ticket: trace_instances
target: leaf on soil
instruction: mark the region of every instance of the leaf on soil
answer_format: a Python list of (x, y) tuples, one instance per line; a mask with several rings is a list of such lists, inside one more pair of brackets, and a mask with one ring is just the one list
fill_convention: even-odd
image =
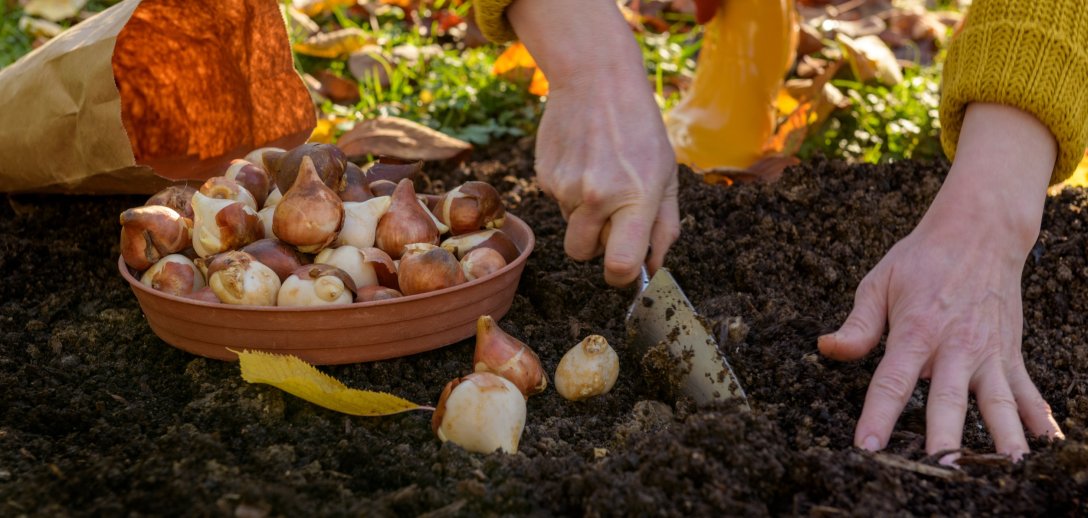
[(542, 96), (547, 95), (549, 86), (546, 78), (537, 66), (534, 59), (522, 43), (518, 42), (508, 47), (496, 60), (491, 71), (495, 75), (516, 82), (529, 81), (529, 92), (534, 95)]
[(368, 84), (376, 79), (382, 87), (388, 87), (390, 83), (389, 70), (393, 65), (389, 57), (382, 53), (381, 47), (372, 45), (351, 53), (348, 59), (347, 64), (352, 75), (358, 80)]
[(80, 13), (87, 1), (88, 0), (30, 0), (24, 7), (25, 14), (38, 17), (54, 22), (64, 20), (75, 17)]
[(307, 401), (338, 412), (360, 416), (382, 416), (417, 410), (433, 410), (433, 408), (420, 405), (386, 393), (360, 390), (348, 388), (339, 381), (296, 357), (287, 355), (278, 355), (261, 352), (242, 351), (238, 353), (242, 378), (249, 383), (259, 383), (271, 385)]
[(304, 13), (289, 5), (286, 9), (286, 16), (288, 28), (293, 40), (299, 40), (308, 38), (320, 32), (320, 26)]
[(903, 80), (903, 75), (897, 58), (888, 46), (877, 36), (872, 35), (854, 39), (840, 33), (836, 36), (836, 40), (844, 52), (856, 78), (861, 82), (867, 82), (874, 79), (888, 86), (893, 86)]
[(467, 142), (451, 137), (421, 124), (397, 117), (381, 117), (362, 121), (341, 136), (337, 144), (348, 157), (381, 156), (392, 156), (404, 159), (434, 161), (451, 159), (465, 155), (472, 149), (472, 145)]
[(369, 43), (369, 39), (363, 31), (357, 28), (345, 28), (333, 32), (316, 34), (302, 41), (294, 43), (292, 47), (295, 52), (306, 55), (322, 58), (333, 59), (348, 55)]

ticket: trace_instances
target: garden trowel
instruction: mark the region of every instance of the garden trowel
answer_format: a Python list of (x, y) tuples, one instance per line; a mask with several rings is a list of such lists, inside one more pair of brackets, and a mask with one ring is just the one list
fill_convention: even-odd
[(735, 397), (741, 399), (747, 408), (747, 398), (739, 382), (713, 336), (667, 269), (659, 268), (651, 280), (643, 267), (640, 278), (641, 288), (627, 314), (626, 323), (628, 336), (640, 356), (652, 347), (664, 343), (683, 378), (681, 390), (699, 404)]

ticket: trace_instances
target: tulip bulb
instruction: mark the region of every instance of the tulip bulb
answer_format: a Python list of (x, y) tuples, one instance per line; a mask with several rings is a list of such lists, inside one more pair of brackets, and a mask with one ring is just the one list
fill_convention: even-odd
[(263, 168), (245, 160), (237, 159), (233, 160), (223, 176), (236, 182), (248, 191), (253, 197), (258, 208), (263, 207), (270, 191), (271, 185), (271, 177)]
[(343, 202), (364, 202), (375, 197), (369, 188), (365, 174), (358, 166), (351, 162), (347, 162), (343, 178), (337, 191), (339, 196)]
[(392, 199), (388, 196), (381, 196), (362, 202), (343, 202), (344, 222), (342, 228), (334, 242), (335, 246), (349, 245), (359, 248), (374, 246), (376, 231), (379, 219), (388, 211)]
[(240, 250), (253, 256), (256, 260), (272, 269), (282, 282), (296, 270), (309, 262), (308, 258), (289, 245), (275, 238), (265, 238), (246, 245)]
[(263, 229), (257, 212), (245, 203), (228, 199), (214, 198), (197, 191), (192, 200), (194, 215), (192, 246), (200, 257), (207, 257), (224, 251), (237, 249), (263, 237)]
[(242, 305), (275, 306), (281, 282), (276, 274), (272, 269), (256, 260), (251, 254), (239, 251), (228, 251), (217, 257), (208, 267), (209, 274), (208, 283), (215, 295), (223, 302), (229, 304)]
[(517, 246), (504, 231), (496, 229), (489, 229), (450, 237), (441, 243), (442, 247), (452, 252), (460, 259), (473, 250), (479, 248), (490, 248), (499, 252), (507, 263), (513, 262), (521, 254)]
[(375, 180), (368, 185), (369, 188), (375, 196), (391, 196), (396, 189), (398, 184), (388, 180)]
[(274, 238), (275, 235), (273, 227), (275, 208), (274, 206), (270, 207), (263, 207), (258, 213), (258, 217), (262, 231), (262, 235), (266, 238)]
[(438, 290), (457, 285), (465, 282), (465, 276), (457, 259), (448, 251), (431, 244), (421, 243), (406, 245), (404, 254), (397, 267), (400, 290), (404, 295), (410, 295)]
[(334, 266), (347, 273), (353, 281), (355, 289), (378, 285), (393, 288), (397, 287), (397, 272), (392, 260), (384, 251), (372, 247), (358, 248), (348, 245), (340, 247), (325, 249), (315, 257), (314, 262)]
[(352, 279), (344, 271), (332, 266), (323, 264), (312, 264), (298, 268), (284, 281), (277, 295), (277, 306), (313, 306), (343, 304), (348, 304), (353, 302), (355, 298), (355, 290)]
[(380, 180), (396, 183), (404, 179), (412, 179), (418, 176), (422, 172), (423, 160), (417, 160), (413, 161), (387, 156), (381, 156), (378, 160), (369, 167), (365, 173), (368, 185)]
[(450, 228), (450, 232), (456, 235), (488, 228), (500, 228), (505, 222), (505, 210), (498, 192), (495, 188), (486, 182), (474, 181), (469, 181), (447, 192), (436, 211), (439, 219)]
[(194, 214), (191, 205), (192, 195), (196, 192), (195, 188), (184, 185), (175, 185), (166, 188), (153, 195), (145, 202), (145, 206), (159, 205), (168, 207), (176, 211), (182, 216), (192, 219)]
[(376, 285), (374, 286), (366, 286), (358, 289), (355, 302), (367, 302), (388, 300), (398, 298), (403, 296), (399, 291), (394, 289)]
[(438, 218), (430, 209), (425, 199), (421, 199), (417, 194), (417, 199), (421, 207), (427, 215), (431, 218), (432, 222), (438, 230), (440, 236), (450, 231), (449, 227), (441, 221)]
[(597, 335), (590, 335), (567, 352), (558, 364), (554, 377), (555, 387), (561, 396), (569, 400), (576, 401), (603, 394), (611, 390), (618, 377), (619, 371), (619, 357), (604, 337)]
[(284, 194), (295, 184), (304, 160), (310, 159), (317, 177), (328, 187), (335, 190), (339, 189), (346, 167), (347, 159), (339, 148), (331, 144), (323, 144), (307, 143), (287, 151), (278, 162), (274, 182)]
[(286, 153), (286, 150), (276, 147), (263, 147), (253, 150), (244, 156), (244, 160), (260, 167), (271, 177), (273, 177), (278, 168), (279, 162)]
[(142, 283), (156, 290), (175, 295), (182, 296), (203, 288), (206, 280), (191, 259), (179, 254), (171, 254), (164, 257), (149, 268), (141, 277)]
[(490, 372), (501, 376), (512, 382), (527, 397), (544, 391), (548, 384), (547, 376), (536, 353), (524, 343), (505, 332), (489, 315), (482, 315), (477, 322), (476, 343), (473, 362), (475, 372)]
[(269, 193), (262, 207), (262, 210), (268, 208), (274, 208), (282, 199), (282, 194), (278, 187), (274, 187)]
[(253, 194), (238, 182), (230, 178), (222, 176), (218, 176), (210, 178), (200, 187), (199, 192), (204, 195), (211, 198), (223, 199), (243, 202), (248, 207), (254, 211), (258, 210), (258, 205)]
[(155, 205), (128, 209), (120, 215), (120, 223), (122, 227), (120, 246), (125, 263), (137, 270), (142, 271), (147, 269), (164, 257), (184, 250), (192, 245), (191, 237), (193, 221), (180, 215), (177, 211), (165, 206)]
[(406, 179), (400, 181), (393, 193), (390, 207), (378, 222), (375, 240), (376, 246), (385, 251), (394, 259), (399, 259), (404, 252), (404, 247), (409, 244), (418, 243), (438, 245), (440, 234), (429, 213), (420, 204), (415, 195), (413, 184), (410, 180)]
[(222, 303), (220, 299), (214, 293), (210, 286), (205, 286), (200, 289), (181, 296), (185, 298), (197, 301), (209, 303)]
[(489, 453), (500, 450), (506, 453), (516, 453), (526, 418), (526, 405), (524, 397), (514, 384), (504, 378), (488, 372), (478, 372), (450, 381), (444, 388), (432, 419), (432, 429), (442, 442), (450, 441), (469, 451), (479, 453)]
[(276, 237), (283, 241), (295, 246), (302, 252), (313, 253), (322, 250), (334, 240), (343, 223), (344, 213), (342, 202), (333, 190), (324, 184), (318, 176), (312, 160), (307, 156), (303, 158), (295, 182), (276, 206), (273, 221), (273, 231)]
[(489, 275), (505, 267), (507, 263), (500, 253), (490, 248), (478, 248), (469, 252), (461, 259), (460, 263), (466, 279), (469, 281)]

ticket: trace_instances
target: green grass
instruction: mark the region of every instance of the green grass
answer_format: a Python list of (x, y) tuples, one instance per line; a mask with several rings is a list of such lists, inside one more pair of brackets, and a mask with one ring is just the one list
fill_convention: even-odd
[(8, 4), (7, 0), (0, 0), (0, 69), (14, 62), (31, 50), (31, 38), (19, 28), (18, 22), (22, 15), (23, 11)]

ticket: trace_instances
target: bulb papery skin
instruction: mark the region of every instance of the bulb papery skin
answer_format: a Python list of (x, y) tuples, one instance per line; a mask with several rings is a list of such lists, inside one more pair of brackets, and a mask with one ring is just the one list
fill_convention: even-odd
[(233, 160), (223, 176), (236, 182), (252, 195), (256, 203), (256, 208), (263, 208), (271, 188), (271, 177), (263, 168), (245, 160), (236, 159)]
[(169, 207), (177, 212), (182, 216), (191, 219), (193, 218), (193, 213), (191, 205), (191, 199), (193, 194), (198, 191), (195, 188), (184, 185), (175, 185), (166, 188), (153, 195), (145, 202), (145, 206), (152, 206), (157, 205)]
[(235, 180), (222, 176), (217, 176), (208, 179), (199, 189), (199, 193), (211, 198), (225, 199), (241, 202), (254, 211), (258, 210), (258, 205), (254, 196), (245, 187)]
[(373, 247), (375, 242), (375, 236), (378, 222), (388, 210), (391, 204), (391, 197), (382, 195), (363, 202), (344, 202), (344, 223), (334, 242), (335, 246), (351, 245), (358, 248)]
[(472, 250), (463, 257), (460, 262), (463, 271), (467, 280), (471, 281), (491, 274), (505, 267), (507, 263), (500, 253), (493, 249), (480, 247)]
[(590, 335), (567, 352), (558, 364), (554, 377), (555, 387), (561, 396), (572, 401), (578, 401), (609, 392), (618, 378), (619, 372), (619, 358), (615, 351), (611, 348), (606, 339), (598, 335)]
[(400, 291), (405, 295), (410, 295), (443, 289), (466, 282), (464, 274), (459, 263), (452, 253), (435, 245), (423, 243), (414, 243), (406, 246), (404, 255), (400, 260), (397, 271)]
[(391, 196), (391, 204), (386, 213), (380, 218), (376, 230), (375, 246), (387, 252), (393, 259), (400, 259), (406, 245), (417, 243), (439, 244), (440, 233), (431, 216), (420, 204), (415, 195), (411, 180), (405, 179), (399, 183)]
[(261, 209), (274, 208), (282, 199), (282, 193), (277, 187), (273, 187), (273, 188), (269, 193)]
[(149, 268), (141, 277), (141, 283), (159, 291), (175, 295), (182, 296), (205, 287), (205, 280), (203, 275), (189, 258), (179, 254), (171, 254), (164, 257)]
[(449, 238), (440, 243), (442, 247), (454, 253), (458, 259), (463, 259), (466, 254), (478, 248), (490, 248), (499, 252), (507, 263), (513, 262), (520, 254), (518, 247), (504, 231), (496, 229), (488, 229), (454, 236)]
[(403, 296), (398, 290), (376, 285), (374, 286), (366, 286), (358, 289), (355, 302), (367, 302), (388, 300), (398, 298)]
[(322, 182), (318, 176), (310, 157), (306, 156), (302, 160), (295, 182), (276, 206), (273, 219), (273, 231), (276, 237), (306, 253), (316, 253), (328, 246), (334, 240), (342, 225), (344, 217), (343, 204), (335, 192)]
[(439, 232), (440, 236), (450, 231), (449, 227), (441, 221), (438, 218), (429, 208), (425, 200), (420, 198), (417, 195), (417, 199), (422, 209), (431, 219), (433, 224), (435, 225)]
[(499, 375), (513, 383), (526, 398), (544, 391), (548, 384), (548, 379), (537, 354), (524, 343), (505, 332), (489, 315), (482, 315), (477, 322), (476, 343), (473, 360), (475, 372), (489, 372)]
[(282, 282), (273, 270), (253, 258), (250, 254), (239, 251), (228, 251), (218, 257), (208, 268), (209, 272), (208, 284), (219, 299), (224, 303), (238, 305), (272, 306), (276, 304), (277, 296)]
[(227, 199), (211, 198), (198, 191), (193, 197), (194, 220), (192, 238), (192, 246), (200, 257), (207, 257), (224, 251), (237, 249), (263, 237), (263, 229), (257, 212), (242, 202)]
[(526, 420), (526, 405), (524, 397), (514, 384), (504, 378), (488, 372), (477, 372), (451, 381), (445, 386), (432, 419), (432, 429), (442, 442), (453, 442), (468, 451), (487, 454), (498, 450), (511, 454), (516, 453)]
[(333, 266), (322, 264), (313, 264), (301, 267), (293, 272), (283, 283), (278, 293), (277, 300), (277, 306), (311, 306), (345, 304), (351, 304), (355, 298), (355, 291), (350, 277), (343, 271)]
[(165, 256), (183, 251), (192, 245), (192, 233), (193, 221), (180, 215), (177, 211), (165, 206), (154, 205), (131, 208), (120, 214), (121, 233), (120, 250), (126, 264), (139, 271), (145, 271)]
[(266, 238), (252, 242), (240, 250), (251, 255), (258, 261), (272, 269), (283, 282), (294, 271), (310, 262), (306, 256), (293, 247), (275, 238)]
[(439, 219), (449, 227), (452, 234), (456, 235), (488, 228), (500, 228), (505, 222), (505, 210), (498, 192), (495, 188), (486, 182), (474, 181), (469, 181), (447, 192), (440, 204), (437, 212)]
[(372, 193), (376, 196), (391, 196), (395, 190), (398, 184), (388, 180), (376, 180), (371, 182), (368, 186)]
[(351, 162), (347, 162), (343, 178), (337, 191), (339, 196), (343, 202), (364, 202), (375, 197), (369, 188), (365, 174), (358, 166)]

